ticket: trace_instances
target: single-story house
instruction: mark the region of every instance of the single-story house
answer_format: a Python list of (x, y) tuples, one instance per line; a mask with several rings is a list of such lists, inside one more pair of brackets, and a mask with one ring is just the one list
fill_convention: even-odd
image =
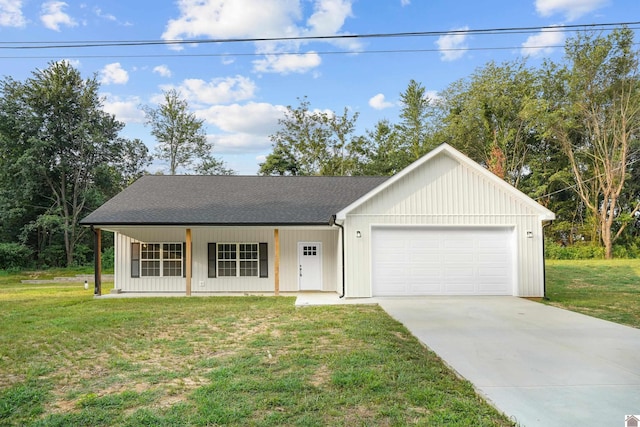
[(258, 176), (143, 176), (80, 222), (92, 228), (99, 238), (101, 229), (113, 232), (115, 249), (115, 291), (135, 293), (157, 292), (187, 295), (218, 292), (269, 293), (308, 291), (334, 292), (348, 298), (380, 296), (433, 295), (507, 295), (539, 297), (544, 295), (543, 227), (555, 218), (553, 213), (447, 144), (442, 144), (393, 177)]

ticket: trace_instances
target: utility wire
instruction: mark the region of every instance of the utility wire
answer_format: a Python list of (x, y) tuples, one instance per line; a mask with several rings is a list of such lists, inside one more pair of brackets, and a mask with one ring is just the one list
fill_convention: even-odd
[(516, 34), (538, 32), (554, 32), (585, 31), (625, 26), (639, 25), (640, 21), (592, 24), (581, 24), (550, 26), (512, 27), (481, 29), (465, 29), (442, 31), (403, 32), (389, 33), (351, 34), (343, 34), (323, 36), (268, 37), (252, 38), (204, 39), (172, 40), (159, 40), (87, 41), (59, 41), (55, 42), (45, 41), (0, 42), (0, 49), (11, 50), (74, 48), (119, 47), (165, 45), (170, 46), (190, 44), (209, 44), (270, 42), (342, 40), (358, 39), (419, 37), (434, 37), (446, 35), (477, 35)]
[[(103, 55), (64, 55), (60, 56), (68, 59), (72, 58), (77, 59), (125, 58), (188, 58), (227, 57), (247, 57), (307, 55), (340, 55), (385, 54), (426, 53), (434, 53), (462, 51), (488, 51), (511, 50), (528, 50), (551, 49), (563, 48), (565, 45), (542, 45), (538, 46), (504, 46), (482, 47), (450, 48), (408, 49), (371, 50), (351, 51), (320, 51), (298, 52), (269, 52), (261, 53), (255, 52), (233, 53), (210, 53), (172, 54), (168, 53), (162, 54), (125, 54)], [(0, 59), (51, 59), (52, 55), (0, 55)], [(640, 47), (640, 42), (632, 44)]]
[[(544, 198), (550, 197), (550, 196), (561, 193), (567, 190), (577, 189), (578, 184), (577, 183), (566, 187), (534, 198), (534, 200), (538, 201)], [(604, 173), (599, 175), (592, 177), (583, 181), (585, 183), (593, 181), (600, 178), (606, 174)], [(626, 163), (625, 167), (628, 167), (640, 161), (640, 157), (636, 159)], [(620, 167), (613, 169), (613, 171), (617, 171), (623, 168), (621, 165)]]

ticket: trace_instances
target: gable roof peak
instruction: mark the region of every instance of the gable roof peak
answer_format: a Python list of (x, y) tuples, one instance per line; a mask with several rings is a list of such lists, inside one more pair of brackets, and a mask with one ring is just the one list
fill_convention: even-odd
[(337, 221), (343, 221), (348, 213), (360, 206), (364, 203), (421, 167), (439, 155), (446, 155), (452, 158), (459, 163), (469, 168), (489, 180), (495, 185), (522, 201), (527, 205), (539, 212), (540, 220), (555, 220), (555, 214), (528, 196), (465, 155), (447, 143), (441, 143), (441, 144), (380, 185), (370, 191), (340, 211), (336, 216)]

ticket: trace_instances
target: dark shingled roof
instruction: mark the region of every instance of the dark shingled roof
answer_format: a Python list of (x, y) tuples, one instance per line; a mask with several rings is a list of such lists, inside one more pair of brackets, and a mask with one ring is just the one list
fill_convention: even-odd
[(333, 215), (385, 181), (389, 177), (352, 177), (284, 176), (163, 176), (149, 175), (142, 177), (81, 221), (82, 225), (217, 225), (328, 224)]

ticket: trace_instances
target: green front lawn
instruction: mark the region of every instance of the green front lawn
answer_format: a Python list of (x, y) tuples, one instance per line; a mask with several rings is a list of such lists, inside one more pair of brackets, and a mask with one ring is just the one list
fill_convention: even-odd
[(405, 328), (376, 306), (293, 307), (293, 298), (265, 297), (213, 297), (121, 299), (95, 300), (81, 283), (65, 284), (20, 285), (18, 275), (0, 275), (0, 425), (75, 426), (174, 426), (238, 425), (268, 426), (381, 425), (504, 426), (513, 424), (475, 394), (471, 384), (456, 377), (434, 354), (420, 345)]
[(625, 259), (608, 261), (602, 260), (581, 260), (561, 261), (555, 260), (546, 262), (548, 304), (634, 327), (640, 328), (640, 259)]

